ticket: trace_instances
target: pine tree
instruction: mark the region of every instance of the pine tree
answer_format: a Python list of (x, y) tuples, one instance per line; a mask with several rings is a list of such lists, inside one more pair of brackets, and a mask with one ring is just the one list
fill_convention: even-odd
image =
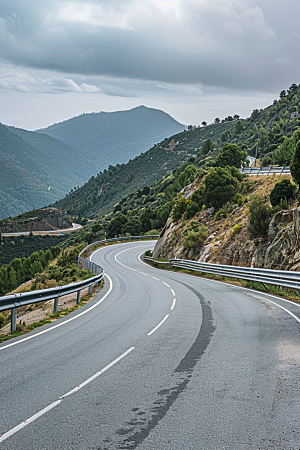
[(290, 169), (293, 179), (297, 185), (300, 185), (300, 140), (296, 143), (295, 151), (291, 160), (290, 167)]

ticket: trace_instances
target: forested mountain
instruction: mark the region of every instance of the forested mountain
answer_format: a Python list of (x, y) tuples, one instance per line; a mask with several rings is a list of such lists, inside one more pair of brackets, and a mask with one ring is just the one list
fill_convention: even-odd
[(88, 176), (94, 175), (98, 172), (111, 165), (124, 163), (146, 151), (156, 143), (183, 130), (185, 127), (163, 111), (142, 106), (140, 106), (127, 111), (105, 112), (86, 114), (81, 115), (38, 131), (49, 135), (75, 147), (81, 151), (82, 155), (93, 158), (95, 171)]
[(189, 132), (185, 131), (168, 138), (156, 145), (146, 152), (138, 156), (126, 164), (118, 164), (115, 166), (111, 166), (96, 176), (91, 178), (86, 184), (70, 193), (63, 199), (54, 204), (56, 207), (64, 209), (72, 215), (90, 218), (95, 218), (112, 211), (114, 207), (121, 199), (146, 186), (150, 186), (163, 178), (167, 173), (172, 171), (177, 168), (190, 158), (194, 159), (200, 150), (203, 142), (209, 138), (217, 142), (221, 134), (232, 128), (234, 124), (228, 121), (215, 125), (199, 128)]
[(76, 185), (82, 185), (90, 176), (94, 174), (95, 168), (92, 157), (82, 155), (82, 152), (78, 150), (74, 147), (50, 136), (46, 134), (24, 130), (19, 128), (10, 127), (10, 130), (22, 137), (22, 139), (34, 147), (43, 158), (43, 162), (47, 165), (51, 164), (51, 172), (55, 167), (55, 172), (64, 191), (68, 192), (72, 188)]
[[(48, 136), (13, 128), (0, 124), (0, 158), (1, 162), (0, 181), (1, 198), (0, 203), (0, 218), (12, 216), (34, 208), (38, 208), (49, 204), (62, 197), (76, 185), (81, 185), (87, 178), (93, 166), (92, 162), (81, 156), (79, 151)], [(75, 164), (75, 159), (82, 162)]]

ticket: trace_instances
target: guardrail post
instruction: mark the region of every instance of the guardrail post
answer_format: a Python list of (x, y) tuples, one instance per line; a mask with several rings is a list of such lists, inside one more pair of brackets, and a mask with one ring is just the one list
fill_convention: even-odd
[(58, 298), (57, 296), (54, 300), (54, 305), (53, 312), (54, 314), (57, 313), (58, 309)]
[(90, 285), (88, 290), (88, 294), (91, 294), (92, 285)]
[(78, 290), (77, 293), (77, 304), (81, 303), (80, 302), (81, 290)]
[(12, 308), (11, 311), (11, 332), (15, 332), (16, 330), (16, 318), (17, 308)]

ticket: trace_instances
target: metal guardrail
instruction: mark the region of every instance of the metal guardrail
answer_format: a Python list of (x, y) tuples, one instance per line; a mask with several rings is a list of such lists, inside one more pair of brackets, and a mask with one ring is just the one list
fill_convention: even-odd
[(177, 259), (169, 259), (169, 262), (175, 267), (223, 276), (246, 280), (275, 285), (300, 291), (300, 272), (279, 270), (265, 269), (254, 268), (235, 266), (223, 265), (199, 262), (194, 261)]
[(282, 175), (289, 175), (291, 174), (289, 166), (280, 166), (282, 167), (275, 166), (271, 166), (269, 167), (249, 167), (239, 169), (240, 173), (242, 174), (255, 175), (259, 176), (260, 175), (271, 175), (275, 174)]
[(58, 309), (58, 298), (71, 293), (77, 292), (77, 304), (80, 303), (81, 290), (88, 287), (90, 294), (92, 285), (100, 282), (104, 277), (104, 272), (102, 267), (82, 257), (84, 252), (93, 246), (113, 242), (125, 241), (139, 239), (149, 239), (158, 238), (158, 235), (148, 235), (144, 236), (133, 236), (109, 239), (93, 243), (84, 248), (80, 253), (78, 257), (78, 268), (89, 270), (89, 271), (97, 275), (88, 279), (67, 285), (53, 288), (34, 291), (25, 293), (13, 294), (1, 297), (0, 298), (0, 312), (11, 309), (11, 332), (16, 331), (16, 313), (18, 307), (50, 300), (54, 300), (54, 305), (53, 312), (56, 313)]

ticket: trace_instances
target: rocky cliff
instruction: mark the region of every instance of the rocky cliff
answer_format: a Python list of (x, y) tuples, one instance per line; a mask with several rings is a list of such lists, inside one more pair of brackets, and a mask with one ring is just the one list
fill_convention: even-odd
[(50, 231), (56, 229), (63, 229), (72, 227), (72, 216), (66, 214), (66, 212), (60, 209), (50, 207), (48, 208), (44, 208), (39, 210), (35, 210), (21, 215), (11, 219), (11, 218), (0, 221), (0, 226), (1, 232), (5, 233), (39, 231)]
[[(240, 206), (235, 205), (227, 216), (219, 220), (215, 220), (215, 210), (212, 208), (199, 212), (191, 221), (174, 223), (171, 215), (167, 220), (166, 224), (154, 249), (154, 258), (160, 257), (165, 258), (178, 258), (232, 265), (261, 267), (266, 268), (290, 270), (300, 270), (300, 207), (296, 204), (290, 210), (281, 210), (274, 215), (270, 223), (267, 239), (250, 239), (248, 229), (249, 223), (247, 202)], [(184, 245), (184, 238), (190, 228), (196, 227), (197, 223), (207, 226), (207, 238), (199, 245), (189, 248)], [(189, 185), (182, 192), (182, 196), (189, 198), (195, 190), (196, 185)]]

